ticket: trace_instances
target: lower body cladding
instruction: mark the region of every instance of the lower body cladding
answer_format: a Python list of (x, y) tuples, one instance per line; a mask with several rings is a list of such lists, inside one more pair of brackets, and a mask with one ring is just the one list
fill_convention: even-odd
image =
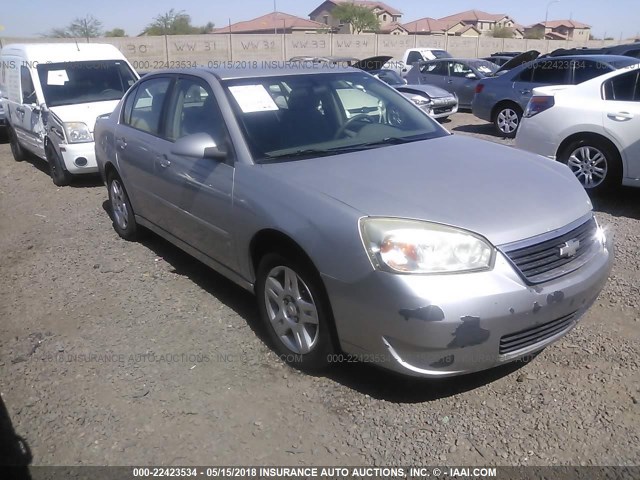
[(348, 284), (323, 276), (331, 302), (342, 350), (360, 360), (408, 375), (430, 377), (453, 376), (487, 369), (522, 358), (539, 351), (568, 333), (596, 299), (606, 282), (613, 263), (613, 240), (608, 238), (597, 245), (597, 251), (590, 261), (575, 271), (539, 285), (528, 285), (504, 255), (498, 250), (493, 270), (483, 272), (440, 275), (403, 275), (374, 271), (356, 283)]
[(97, 173), (98, 171), (94, 148), (94, 142), (85, 142), (87, 143), (67, 144), (63, 144), (59, 146), (60, 151), (64, 165), (67, 171), (72, 174)]

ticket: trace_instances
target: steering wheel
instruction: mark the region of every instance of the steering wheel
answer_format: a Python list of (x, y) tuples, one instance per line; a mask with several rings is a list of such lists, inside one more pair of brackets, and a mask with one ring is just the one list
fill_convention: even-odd
[(334, 137), (335, 140), (341, 138), (349, 127), (356, 122), (362, 120), (366, 120), (370, 123), (374, 123), (369, 114), (365, 113), (361, 113), (354, 116), (349, 119), (339, 128)]

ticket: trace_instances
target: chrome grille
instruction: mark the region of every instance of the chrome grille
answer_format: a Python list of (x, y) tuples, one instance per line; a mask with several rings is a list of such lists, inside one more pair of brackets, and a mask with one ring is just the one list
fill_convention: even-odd
[(501, 337), (499, 347), (499, 354), (505, 354), (511, 353), (541, 342), (551, 337), (568, 329), (573, 325), (576, 312), (567, 315), (552, 321), (542, 324)]
[[(588, 221), (568, 232), (554, 238), (523, 247), (511, 247), (507, 246), (503, 248), (504, 252), (529, 283), (541, 283), (571, 272), (579, 268), (589, 260), (595, 251), (599, 242), (596, 235), (597, 231), (597, 223), (592, 216)], [(577, 240), (579, 244), (571, 256), (562, 256), (561, 249), (569, 244), (575, 246)]]

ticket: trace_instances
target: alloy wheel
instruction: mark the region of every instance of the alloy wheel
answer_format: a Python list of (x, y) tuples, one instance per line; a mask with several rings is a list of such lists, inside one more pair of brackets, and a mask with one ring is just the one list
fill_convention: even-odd
[(306, 354), (312, 351), (319, 339), (319, 323), (318, 312), (315, 301), (309, 288), (300, 276), (291, 268), (284, 266), (277, 266), (270, 270), (265, 283), (264, 294), (264, 300), (268, 317), (276, 334), (284, 345), (292, 352), (298, 354)]
[(608, 169), (607, 160), (603, 152), (592, 146), (581, 146), (573, 151), (569, 157), (567, 164), (574, 174), (585, 188), (594, 188), (600, 185), (606, 177)]
[(126, 230), (129, 223), (129, 211), (125, 200), (123, 187), (118, 179), (113, 179), (110, 186), (111, 194), (111, 204), (114, 217), (117, 224), (122, 230)]
[(498, 113), (497, 119), (497, 123), (499, 130), (503, 133), (507, 134), (511, 134), (516, 131), (518, 127), (519, 119), (517, 112), (510, 108), (505, 108)]

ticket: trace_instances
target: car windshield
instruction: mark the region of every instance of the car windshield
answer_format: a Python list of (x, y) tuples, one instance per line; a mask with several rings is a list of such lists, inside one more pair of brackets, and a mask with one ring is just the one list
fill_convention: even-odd
[(37, 70), (44, 95), (45, 101), (49, 107), (84, 103), (119, 100), (129, 88), (137, 79), (135, 75), (126, 62), (117, 60), (66, 62), (58, 63), (42, 63), (37, 66)]
[(278, 161), (318, 157), (434, 138), (449, 135), (442, 127), (395, 90), (365, 73), (342, 72), (232, 79), (223, 82), (229, 99), (255, 161), (259, 162)]

